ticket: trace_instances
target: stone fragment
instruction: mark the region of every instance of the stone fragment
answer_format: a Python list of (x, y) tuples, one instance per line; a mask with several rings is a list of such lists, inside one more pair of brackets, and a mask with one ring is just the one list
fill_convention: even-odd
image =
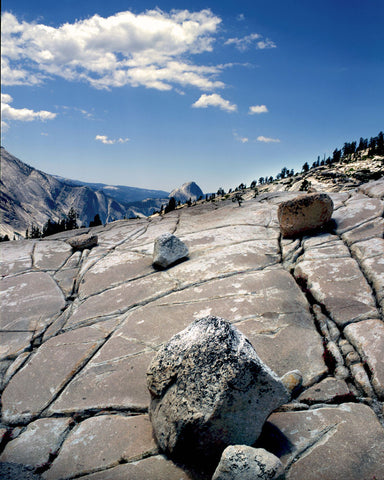
[(371, 181), (359, 187), (359, 191), (360, 191), (367, 195), (371, 197), (383, 198), (384, 196), (384, 178), (382, 178), (377, 180)]
[(324, 403), (329, 403), (336, 402), (349, 396), (350, 392), (346, 383), (344, 380), (336, 379), (332, 377), (327, 377), (319, 383), (309, 388), (299, 396), (297, 400), (301, 402), (305, 402), (309, 404)]
[(70, 246), (75, 250), (80, 250), (89, 249), (97, 245), (98, 243), (98, 236), (95, 234), (89, 233), (84, 234), (78, 235), (68, 239), (67, 241)]
[(335, 361), (336, 366), (343, 365), (344, 365), (344, 361), (343, 357), (338, 348), (335, 342), (331, 341), (329, 341), (326, 345), (326, 350), (328, 354), (332, 356), (334, 363)]
[(291, 200), (283, 202), (279, 205), (277, 214), (280, 223), (280, 227), (283, 237), (293, 237), (322, 228), (330, 221), (333, 211), (333, 203), (331, 198), (325, 193), (313, 193), (311, 194), (301, 195)]
[(259, 435), (264, 421), (271, 411), (288, 401), (289, 394), (274, 372), (261, 362), (251, 344), (239, 330), (223, 319), (211, 316), (196, 321), (174, 337), (160, 350), (148, 369), (147, 380), (151, 395), (150, 414), (155, 436), (161, 449), (176, 458), (191, 457), (197, 455), (199, 459), (209, 456), (211, 460), (219, 456), (224, 448), (231, 444), (253, 444)]
[(17, 356), (18, 357), (14, 360), (6, 371), (3, 382), (4, 382), (3, 387), (4, 388), (5, 386), (13, 376), (22, 366), (26, 361), (27, 359), (31, 354), (30, 352), (24, 352)]
[(256, 449), (245, 445), (231, 445), (225, 449), (221, 457), (220, 462), (214, 473), (212, 480), (282, 480), (284, 477), (284, 469), (280, 460), (274, 455), (261, 448)]
[(276, 238), (272, 240), (257, 240), (241, 243), (236, 243), (220, 248), (212, 249), (208, 251), (192, 257), (188, 262), (184, 262), (174, 266), (169, 272), (170, 277), (174, 278), (183, 288), (189, 285), (216, 278), (221, 276), (239, 272), (252, 271), (256, 268), (260, 269), (264, 267), (277, 265), (280, 260), (279, 246)]
[(35, 267), (41, 270), (57, 270), (68, 260), (72, 253), (71, 247), (66, 243), (62, 241), (37, 241), (33, 254), (34, 262)]
[(149, 396), (146, 386), (145, 373), (154, 355), (154, 351), (148, 351), (142, 344), (120, 336), (114, 336), (107, 341), (94, 357), (90, 360), (86, 366), (69, 384), (57, 399), (49, 408), (49, 414), (66, 413), (72, 413), (80, 410), (114, 408), (130, 409), (136, 411), (141, 411), (149, 407)]
[(139, 253), (128, 251), (122, 251), (116, 249), (97, 261), (85, 274), (82, 279), (79, 289), (79, 294), (80, 298), (85, 298), (115, 286), (144, 276), (153, 273), (150, 257)]
[(363, 261), (361, 265), (362, 269), (368, 280), (372, 285), (372, 287), (375, 292), (378, 302), (380, 305), (383, 312), (384, 312), (384, 256), (379, 257), (369, 258)]
[(65, 305), (63, 294), (51, 277), (47, 273), (37, 272), (31, 272), (16, 276), (3, 278), (0, 282), (0, 294), (1, 306), (0, 329), (7, 331), (35, 331), (39, 324), (42, 326)]
[(324, 305), (332, 320), (340, 327), (344, 327), (346, 324), (370, 318), (378, 318), (377, 306), (370, 287), (355, 260), (351, 258), (336, 258), (329, 262), (323, 260), (299, 262), (294, 271), (295, 278), (300, 282), (304, 283), (319, 304)]
[(1, 332), (0, 330), (0, 361), (4, 359), (12, 359), (16, 357), (21, 353), (30, 348), (30, 347), (34, 332), (32, 331), (27, 331)]
[(75, 477), (100, 470), (116, 466), (121, 462), (132, 462), (137, 461), (151, 454), (157, 453), (157, 448), (153, 440), (151, 432), (151, 425), (147, 415), (143, 415), (127, 417), (122, 415), (101, 415), (85, 420), (72, 430), (64, 442), (58, 456), (48, 471), (43, 474), (43, 478), (47, 480), (55, 480)]
[(44, 466), (50, 459), (50, 456), (55, 454), (62, 442), (72, 420), (69, 418), (43, 418), (31, 423), (25, 431), (15, 439), (8, 443), (0, 457), (0, 461), (4, 461), (18, 463), (36, 468)]
[(6, 276), (11, 274), (15, 274), (26, 271), (32, 267), (32, 253), (36, 242), (31, 240), (25, 241), (21, 240), (14, 242), (1, 242), (0, 247), (0, 276)]
[(341, 380), (345, 380), (349, 378), (350, 374), (348, 368), (343, 365), (338, 365), (335, 370), (334, 373), (335, 378)]
[(164, 480), (191, 480), (195, 479), (195, 476), (191, 476), (186, 472), (162, 455), (156, 455), (131, 463), (122, 464), (104, 471), (94, 473), (89, 475), (81, 476), (79, 480)]
[(344, 207), (342, 207), (335, 211), (333, 217), (336, 223), (336, 231), (338, 234), (342, 234), (378, 217), (382, 216), (384, 209), (383, 202), (377, 198), (369, 198), (364, 195), (355, 194), (346, 202)]
[(367, 365), (372, 375), (372, 384), (378, 396), (382, 399), (384, 399), (384, 363), (383, 359), (384, 345), (384, 323), (380, 320), (368, 320), (347, 326), (344, 333), (346, 337), (355, 347), (358, 351), (362, 359)]
[(67, 323), (65, 328), (75, 326), (96, 318), (103, 318), (110, 315), (119, 314), (123, 313), (133, 306), (142, 304), (147, 302), (174, 290), (176, 286), (176, 281), (169, 278), (166, 272), (154, 272), (153, 274), (146, 277), (131, 281), (107, 290), (96, 295), (91, 296), (81, 303), (74, 302), (73, 307), (72, 314)]
[(346, 403), (338, 407), (317, 408), (313, 410), (285, 412), (276, 412), (269, 417), (259, 441), (264, 447), (279, 457), (282, 462), (287, 468), (286, 477), (290, 480), (345, 480), (380, 479), (384, 478), (384, 441), (383, 428), (372, 409), (365, 405), (353, 403)]
[(1, 305), (0, 326), (0, 360), (6, 358), (13, 358), (30, 347), (32, 339), (48, 326), (54, 317), (65, 305), (63, 294), (57, 285), (47, 273), (39, 272), (31, 272), (15, 276), (3, 278), (0, 282), (0, 301)]
[(37, 416), (52, 400), (57, 394), (70, 380), (97, 348), (108, 333), (100, 331), (93, 327), (84, 327), (52, 338), (39, 347), (37, 351), (17, 373), (10, 381), (3, 393), (2, 399), (3, 411), (3, 421), (10, 424), (19, 423), (26, 423)]
[(21, 464), (10, 462), (0, 462), (0, 478), (3, 480), (41, 480), (42, 478), (40, 475), (33, 473), (32, 469)]
[(303, 377), (300, 371), (299, 370), (296, 370), (288, 372), (280, 379), (286, 388), (289, 393), (293, 394), (295, 390), (296, 389), (298, 388), (302, 385)]
[(177, 237), (169, 233), (166, 233), (156, 238), (154, 245), (153, 260), (153, 264), (155, 268), (164, 269), (179, 261), (188, 257), (189, 253), (187, 246)]
[(346, 355), (345, 360), (345, 362), (348, 367), (355, 363), (361, 362), (360, 361), (360, 357), (356, 351), (352, 352), (350, 352)]
[(356, 363), (349, 366), (350, 370), (353, 377), (356, 385), (360, 388), (367, 397), (372, 397), (373, 391), (372, 387), (370, 383), (369, 378), (366, 372), (362, 363)]
[(66, 298), (69, 298), (73, 293), (74, 288), (75, 280), (78, 274), (78, 268), (73, 268), (69, 269), (62, 270), (55, 274), (54, 277)]
[(371, 238), (382, 237), (384, 233), (384, 220), (381, 216), (370, 221), (366, 222), (359, 226), (342, 234), (343, 241), (347, 243), (350, 247), (353, 243), (368, 240)]

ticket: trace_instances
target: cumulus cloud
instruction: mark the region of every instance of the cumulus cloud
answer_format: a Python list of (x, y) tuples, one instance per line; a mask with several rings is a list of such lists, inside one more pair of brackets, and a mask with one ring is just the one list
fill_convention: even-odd
[(19, 21), (13, 13), (5, 12), (2, 16), (2, 80), (4, 85), (31, 85), (40, 83), (54, 76), (62, 77), (70, 81), (84, 81), (99, 89), (105, 89), (127, 85), (142, 86), (159, 90), (169, 90), (176, 87), (193, 86), (203, 90), (222, 88), (224, 84), (214, 78), (221, 72), (222, 66), (207, 66), (194, 64), (191, 60), (192, 55), (212, 51), (216, 33), (221, 20), (208, 9), (196, 12), (186, 10), (167, 13), (157, 9), (138, 14), (126, 11), (105, 18), (98, 15), (72, 23), (66, 23), (56, 28), (48, 25)]
[[(1, 115), (3, 120), (29, 121), (40, 120), (42, 121), (54, 119), (58, 114), (43, 110), (37, 112), (30, 109), (24, 108), (18, 109), (11, 106), (10, 103), (12, 103), (13, 99), (10, 95), (6, 94), (1, 94)], [(8, 127), (8, 125), (5, 121), (2, 126)]]
[(258, 136), (257, 139), (258, 142), (271, 143), (280, 143), (280, 139), (267, 137), (263, 136)]
[(238, 134), (237, 131), (234, 131), (233, 134), (235, 139), (240, 142), (243, 143), (247, 143), (249, 142), (249, 138), (247, 137), (243, 137)]
[(122, 144), (127, 142), (131, 139), (127, 138), (110, 139), (105, 135), (96, 135), (95, 140), (102, 142), (103, 144), (110, 145), (118, 143)]
[(254, 106), (250, 106), (249, 108), (249, 112), (247, 112), (251, 115), (256, 114), (267, 113), (268, 111), (267, 107), (264, 105), (256, 105)]
[(194, 108), (206, 108), (210, 106), (217, 107), (221, 109), (229, 112), (233, 112), (237, 110), (237, 105), (231, 103), (223, 98), (217, 94), (212, 94), (210, 95), (204, 94), (191, 106)]
[(263, 40), (261, 35), (257, 33), (252, 33), (252, 34), (245, 36), (241, 38), (236, 38), (238, 37), (228, 39), (225, 43), (225, 45), (233, 45), (240, 51), (244, 51), (248, 50), (251, 46), (255, 45), (255, 48), (261, 50), (271, 48), (275, 48), (276, 44), (272, 41), (268, 39)]

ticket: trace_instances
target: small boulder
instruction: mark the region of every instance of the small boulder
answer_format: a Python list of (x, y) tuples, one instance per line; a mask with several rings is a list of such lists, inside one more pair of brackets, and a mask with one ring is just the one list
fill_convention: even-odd
[(98, 236), (94, 234), (90, 233), (86, 234), (84, 234), (72, 237), (67, 240), (67, 243), (75, 250), (80, 250), (89, 249), (97, 245), (98, 243)]
[(212, 480), (283, 480), (285, 477), (284, 468), (280, 460), (273, 454), (263, 449), (258, 449), (243, 445), (233, 445), (226, 448), (223, 453), (219, 464), (214, 473)]
[(161, 449), (173, 458), (188, 461), (194, 458), (205, 462), (204, 456), (217, 463), (223, 450), (230, 444), (253, 444), (260, 434), (263, 424), (272, 411), (289, 400), (289, 394), (277, 375), (261, 361), (247, 338), (234, 326), (222, 318), (210, 316), (194, 322), (184, 330), (174, 336), (160, 350), (147, 370), (147, 384), (151, 394), (150, 415), (155, 437)]
[(306, 234), (312, 231), (318, 230), (325, 226), (331, 219), (333, 211), (333, 202), (330, 196), (324, 193), (313, 193), (301, 195), (291, 200), (283, 202), (279, 205), (277, 214), (280, 225), (280, 229), (283, 237), (293, 237)]
[(153, 257), (153, 267), (160, 269), (164, 269), (189, 256), (189, 252), (187, 246), (177, 237), (174, 234), (166, 233), (162, 235), (155, 239)]
[(280, 378), (282, 382), (286, 388), (291, 394), (291, 397), (302, 385), (303, 377), (301, 372), (298, 370), (293, 370), (288, 372)]

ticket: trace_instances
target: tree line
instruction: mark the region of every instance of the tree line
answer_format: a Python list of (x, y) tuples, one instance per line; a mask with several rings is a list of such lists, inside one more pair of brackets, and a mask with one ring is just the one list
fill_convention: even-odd
[[(76, 210), (72, 207), (67, 214), (61, 220), (56, 222), (55, 220), (50, 219), (46, 222), (42, 228), (42, 230), (37, 226), (33, 224), (31, 227), (26, 229), (25, 236), (26, 239), (31, 239), (42, 238), (58, 233), (71, 230), (78, 229), (79, 227), (77, 220), (78, 218), (78, 214)], [(102, 225), (102, 223), (99, 214), (96, 214), (93, 221), (90, 222), (90, 227)]]

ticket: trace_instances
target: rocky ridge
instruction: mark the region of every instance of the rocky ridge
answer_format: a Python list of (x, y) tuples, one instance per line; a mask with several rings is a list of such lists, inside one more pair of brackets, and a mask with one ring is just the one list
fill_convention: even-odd
[[(75, 251), (65, 241), (72, 231), (44, 239), (2, 243), (1, 248), (1, 309), (2, 437), (0, 461), (30, 465), (47, 480), (79, 478), (89, 480), (161, 478), (207, 480), (214, 472), (174, 464), (163, 455), (154, 441), (148, 415), (150, 398), (146, 386), (147, 367), (165, 342), (199, 318), (214, 314), (228, 319), (250, 340), (260, 358), (280, 376), (291, 370), (301, 370), (304, 379), (291, 400), (270, 415), (256, 444), (281, 458), (287, 480), (375, 480), (384, 479), (384, 371), (383, 367), (384, 335), (383, 311), (384, 305), (384, 179), (330, 193), (334, 205), (333, 222), (328, 232), (294, 239), (281, 239), (277, 215), (278, 204), (297, 196), (297, 192), (265, 192), (253, 199), (253, 192), (246, 193), (241, 207), (227, 199), (175, 210), (166, 215), (134, 220), (124, 220), (86, 230), (98, 235), (98, 245), (89, 250)], [(164, 271), (152, 268), (153, 242), (162, 233), (176, 234), (188, 247), (189, 259)]]
[(24, 235), (27, 228), (34, 224), (41, 229), (48, 219), (59, 221), (68, 213), (72, 206), (79, 213), (79, 223), (88, 225), (93, 220), (95, 215), (99, 214), (103, 222), (108, 222), (118, 219), (123, 218), (126, 213), (126, 206), (107, 195), (102, 191), (94, 191), (86, 186), (75, 186), (63, 183), (53, 176), (40, 171), (22, 162), (1, 147), (1, 179), (0, 204), (1, 220), (0, 231), (2, 235), (6, 234), (12, 239), (14, 234)]
[(198, 185), (194, 182), (186, 182), (180, 187), (173, 190), (169, 195), (169, 197), (174, 197), (176, 201), (180, 201), (181, 203), (185, 203), (189, 201), (189, 200), (194, 201), (198, 200), (199, 198), (204, 196), (203, 192)]

